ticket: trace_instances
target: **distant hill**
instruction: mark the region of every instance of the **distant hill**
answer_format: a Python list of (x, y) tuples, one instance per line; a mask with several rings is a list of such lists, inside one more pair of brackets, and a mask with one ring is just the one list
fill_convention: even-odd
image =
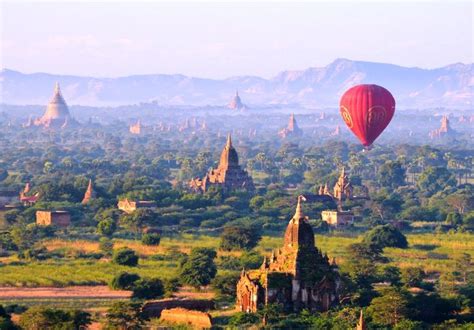
[(269, 80), (254, 76), (240, 76), (219, 80), (190, 77), (178, 74), (174, 75), (155, 74), (108, 78), (85, 77), (42, 73), (26, 74), (6, 69), (0, 72), (0, 102), (11, 104), (45, 104), (51, 96), (56, 81), (60, 82), (65, 98), (69, 104), (97, 105), (97, 106), (130, 104), (155, 101), (161, 104), (184, 105), (225, 105), (230, 101), (237, 88), (244, 103), (248, 105), (279, 104), (297, 104), (314, 107), (337, 107), (340, 96), (348, 88), (359, 83), (376, 83), (388, 88), (394, 95), (399, 106), (413, 108), (436, 107), (441, 106), (446, 107), (465, 108), (473, 106), (474, 90), (473, 64), (454, 64), (435, 69), (408, 68), (395, 65), (339, 59), (322, 68), (310, 68), (300, 71), (284, 71)]

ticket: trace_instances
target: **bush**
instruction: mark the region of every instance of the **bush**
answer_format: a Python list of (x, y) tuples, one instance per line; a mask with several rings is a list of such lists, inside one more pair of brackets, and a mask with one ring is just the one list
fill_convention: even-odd
[(249, 250), (255, 247), (261, 239), (261, 235), (260, 231), (255, 228), (251, 227), (233, 227), (226, 227), (223, 232), (221, 236), (220, 249), (227, 251), (238, 250)]
[(82, 311), (64, 311), (59, 309), (49, 308), (38, 306), (34, 306), (29, 309), (20, 316), (19, 324), (22, 328), (30, 330), (57, 329), (77, 329), (82, 328), (91, 323), (90, 314)]
[(214, 250), (206, 248), (194, 248), (191, 253), (182, 263), (180, 269), (180, 277), (183, 283), (198, 288), (202, 286), (208, 285), (215, 276), (217, 272), (217, 268), (214, 262), (214, 258), (216, 257), (216, 253)]
[(240, 312), (235, 314), (231, 317), (229, 321), (229, 325), (235, 326), (239, 326), (256, 324), (260, 322), (260, 318), (257, 314)]
[(156, 233), (147, 233), (142, 235), (142, 242), (144, 245), (153, 246), (158, 246), (160, 243), (161, 238), (160, 234)]
[(146, 319), (142, 312), (141, 305), (140, 303), (130, 302), (116, 302), (107, 310), (106, 317), (106, 329), (141, 329)]
[(129, 290), (133, 289), (134, 283), (140, 279), (140, 276), (134, 273), (121, 272), (113, 278), (111, 282), (109, 283), (109, 287), (110, 287), (115, 290)]
[(100, 221), (97, 226), (97, 231), (100, 235), (105, 236), (112, 236), (116, 229), (116, 224), (113, 219), (107, 219)]
[(101, 252), (108, 256), (112, 255), (113, 251), (113, 247), (114, 245), (113, 241), (106, 237), (101, 237), (99, 241), (99, 248)]
[(420, 287), (422, 284), (425, 274), (422, 268), (418, 267), (409, 267), (402, 269), (402, 275), (401, 277), (403, 282), (406, 286), (411, 287)]
[(226, 295), (235, 296), (236, 292), (236, 286), (238, 281), (240, 277), (240, 273), (238, 272), (232, 272), (234, 273), (229, 273), (216, 276), (211, 283), (214, 290), (223, 295)]
[(167, 279), (163, 280), (164, 290), (165, 290), (165, 294), (167, 297), (171, 297), (173, 294), (173, 293), (178, 291), (181, 286), (180, 280), (177, 278), (170, 278), (172, 279)]
[(137, 266), (139, 257), (136, 255), (135, 251), (125, 247), (115, 251), (113, 255), (113, 263), (126, 266)]
[(136, 281), (133, 285), (133, 293), (132, 298), (137, 299), (154, 299), (159, 298), (163, 296), (165, 292), (164, 286), (161, 280), (157, 278), (150, 279), (144, 278)]
[(382, 249), (386, 247), (408, 248), (408, 243), (406, 237), (397, 229), (391, 225), (380, 225), (382, 226), (377, 226), (365, 234), (364, 242), (369, 245), (373, 245), (377, 246)]

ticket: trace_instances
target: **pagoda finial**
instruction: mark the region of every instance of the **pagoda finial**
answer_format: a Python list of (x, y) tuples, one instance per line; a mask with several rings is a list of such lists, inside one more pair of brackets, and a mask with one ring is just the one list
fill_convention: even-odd
[(227, 136), (226, 148), (231, 148), (232, 146), (231, 134), (229, 132)]
[(306, 199), (303, 195), (299, 195), (298, 198), (297, 205), (294, 217), (293, 218), (298, 221), (300, 219), (304, 218), (304, 215), (302, 211), (301, 205), (301, 201), (306, 201)]
[(56, 82), (55, 85), (54, 93), (56, 94), (60, 94), (61, 92), (59, 82)]
[(236, 89), (236, 96), (238, 97), (239, 96), (238, 91), (238, 89)]

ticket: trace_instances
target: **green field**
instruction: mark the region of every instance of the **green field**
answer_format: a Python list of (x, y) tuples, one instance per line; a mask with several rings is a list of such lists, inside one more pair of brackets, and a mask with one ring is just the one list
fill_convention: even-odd
[[(178, 248), (185, 253), (194, 247), (208, 247), (217, 248), (219, 244), (219, 237), (201, 236), (184, 235), (179, 238), (163, 238), (161, 245), (157, 248), (145, 247), (136, 241), (118, 240), (116, 246), (127, 246), (135, 250), (141, 256), (139, 267), (127, 267), (113, 264), (107, 260), (97, 260), (69, 258), (27, 262), (18, 260), (13, 257), (0, 259), (0, 286), (21, 286), (25, 287), (46, 286), (94, 285), (107, 284), (115, 274), (121, 271), (134, 271), (142, 276), (168, 278), (176, 276), (177, 260), (166, 261), (153, 259), (154, 254), (165, 254), (171, 247)], [(436, 276), (452, 268), (454, 263), (453, 259), (460, 253), (470, 253), (474, 258), (474, 235), (457, 233), (455, 234), (411, 234), (407, 235), (410, 247), (406, 249), (389, 248), (385, 250), (385, 255), (389, 257), (392, 263), (402, 268), (410, 266), (420, 266), (426, 271)], [(335, 257), (339, 265), (344, 269), (345, 257), (345, 247), (360, 240), (360, 237), (325, 236), (316, 235), (316, 244), (323, 252), (327, 252), (330, 258)], [(85, 241), (63, 241), (56, 240), (45, 243), (49, 250), (61, 249), (65, 250), (65, 245), (70, 252), (79, 251), (91, 252), (97, 250), (97, 243)], [(282, 243), (282, 238), (264, 236), (257, 249), (260, 253), (268, 255), (272, 248), (279, 247)]]

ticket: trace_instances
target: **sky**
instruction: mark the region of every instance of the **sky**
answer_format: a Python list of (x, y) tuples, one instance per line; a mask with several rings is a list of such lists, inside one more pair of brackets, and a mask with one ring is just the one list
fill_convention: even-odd
[(296, 70), (324, 66), (338, 58), (389, 63), (410, 67), (433, 68), (458, 62), (473, 63), (473, 6), (471, 1), (369, 2), (354, 1), (276, 2), (264, 1), (224, 2), (136, 2), (93, 2), (89, 1), (79, 2), (33, 2), (0, 0), (0, 24), (1, 40), (0, 67), (28, 73), (37, 72), (103, 77), (113, 77), (137, 74), (178, 73), (192, 76), (218, 79), (238, 75), (253, 75), (269, 78), (284, 70)]

